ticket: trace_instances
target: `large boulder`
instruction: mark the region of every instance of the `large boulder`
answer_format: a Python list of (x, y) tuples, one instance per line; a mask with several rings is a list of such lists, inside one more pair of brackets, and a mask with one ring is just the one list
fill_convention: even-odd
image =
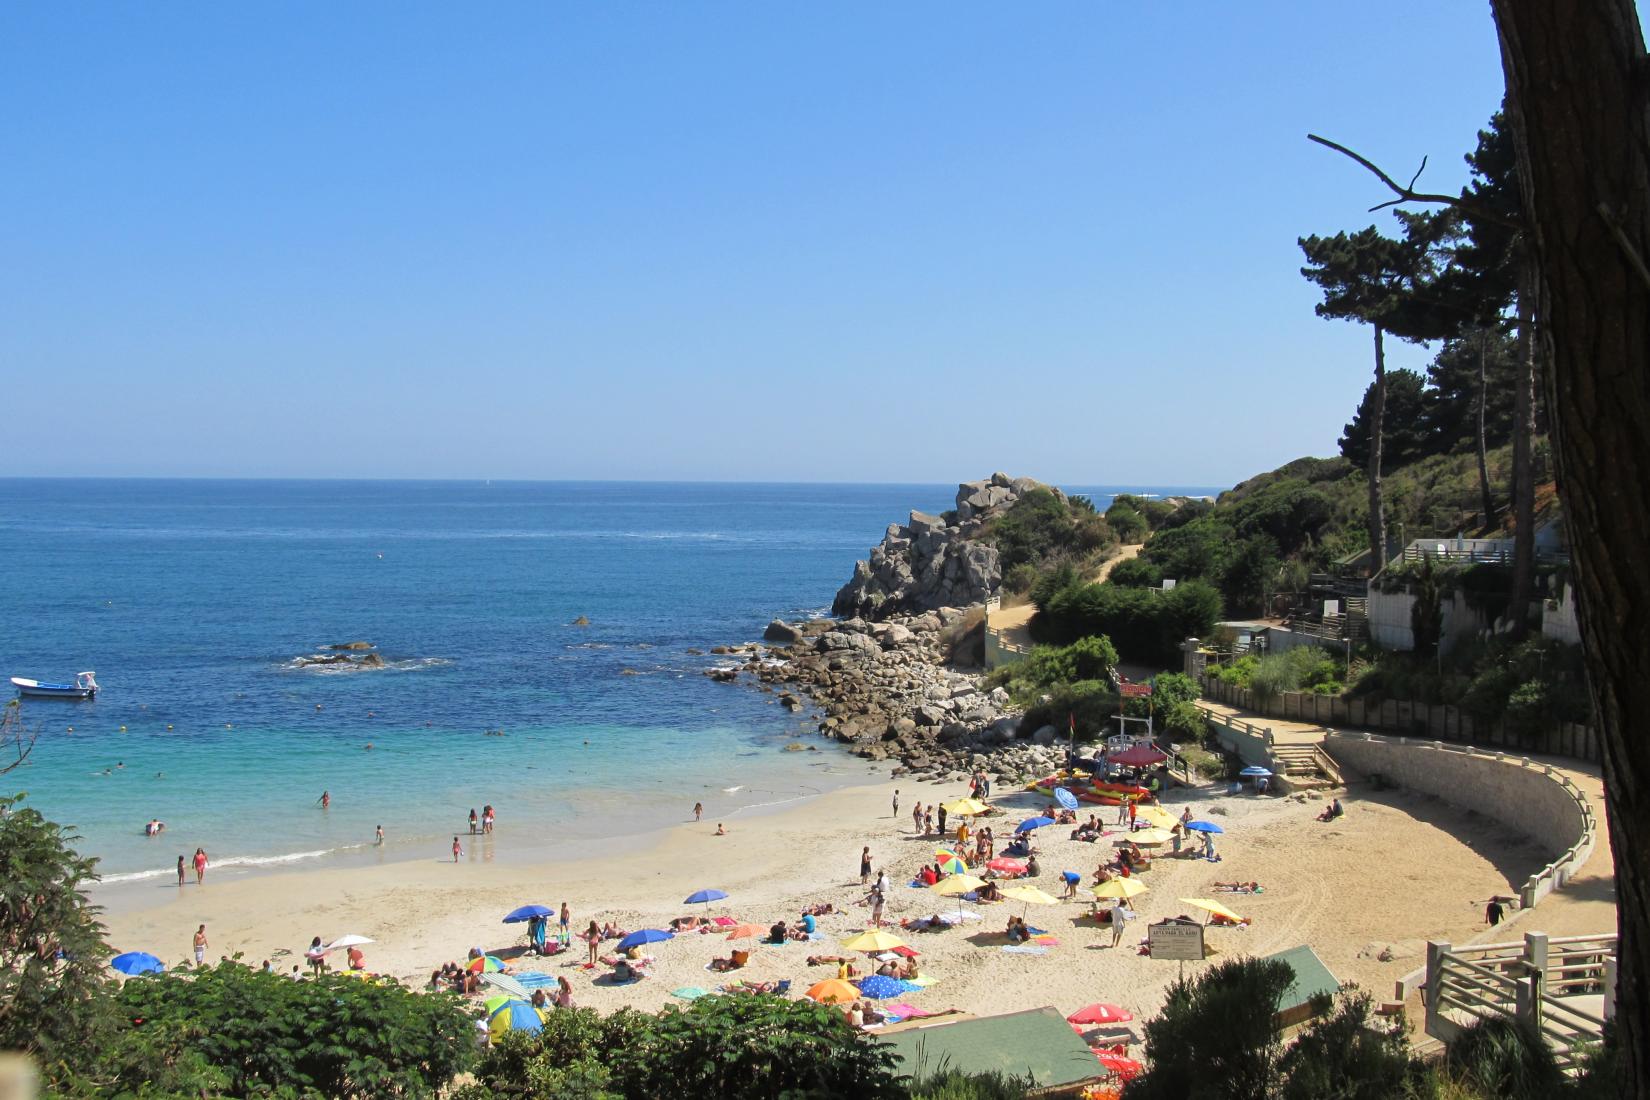
[(775, 619), (768, 625), (763, 634), (763, 640), (788, 644), (802, 640), (803, 634), (801, 630), (779, 619)]

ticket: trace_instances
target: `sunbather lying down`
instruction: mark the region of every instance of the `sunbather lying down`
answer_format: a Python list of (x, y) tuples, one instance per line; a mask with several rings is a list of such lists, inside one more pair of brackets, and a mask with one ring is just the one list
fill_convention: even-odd
[(1264, 892), (1264, 888), (1256, 882), (1233, 882), (1229, 883), (1221, 882), (1213, 883), (1217, 891), (1247, 894), (1252, 894)]
[(846, 962), (851, 963), (853, 960), (847, 957), (838, 955), (812, 955), (807, 957), (806, 961), (809, 966), (830, 964), (833, 965)]
[(929, 917), (902, 920), (901, 927), (912, 931), (944, 931), (953, 927), (953, 923), (936, 914)]
[(726, 958), (712, 958), (709, 968), (714, 971), (725, 971), (739, 969), (748, 964), (749, 952), (744, 950), (735, 950)]
[(787, 991), (791, 984), (789, 979), (774, 981), (757, 981), (747, 980), (739, 982), (725, 984), (720, 987), (721, 992), (730, 994), (743, 993), (782, 993)]
[(809, 906), (801, 910), (802, 915), (810, 915), (817, 916), (831, 914), (837, 911), (832, 903), (826, 902)]
[(669, 923), (672, 930), (679, 933), (696, 931), (704, 933), (714, 931), (716, 926), (710, 921), (699, 916), (694, 915), (673, 918)]

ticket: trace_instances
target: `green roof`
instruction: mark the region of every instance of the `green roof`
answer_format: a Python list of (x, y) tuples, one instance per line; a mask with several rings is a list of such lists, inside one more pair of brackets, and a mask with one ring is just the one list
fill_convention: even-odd
[(967, 1073), (995, 1071), (1031, 1078), (1040, 1087), (1067, 1085), (1096, 1078), (1103, 1072), (1097, 1060), (1081, 1038), (1054, 1007), (1042, 1008), (899, 1032), (878, 1038), (900, 1057), (899, 1071), (919, 1077), (948, 1067)]
[(1295, 976), (1294, 981), (1280, 997), (1278, 1011), (1285, 1012), (1307, 1004), (1313, 996), (1338, 993), (1341, 985), (1310, 946), (1302, 945), (1264, 957), (1269, 960), (1281, 960), (1290, 966)]

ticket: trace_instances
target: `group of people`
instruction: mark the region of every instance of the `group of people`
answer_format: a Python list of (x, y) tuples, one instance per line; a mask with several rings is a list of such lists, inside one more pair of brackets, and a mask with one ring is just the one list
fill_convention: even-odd
[(476, 810), (472, 808), (469, 814), (469, 831), (471, 835), (482, 834), (491, 834), (494, 828), (495, 814), (492, 806), (488, 804), (483, 807), (479, 820)]
[(189, 864), (192, 863), (198, 885), (203, 885), (205, 872), (210, 862), (203, 848), (197, 847), (192, 860), (187, 860), (181, 853), (177, 858), (176, 874), (178, 887), (185, 885), (186, 874)]
[(530, 949), (540, 956), (557, 954), (571, 947), (570, 910), (568, 903), (564, 901), (559, 909), (559, 919), (555, 940), (550, 940), (548, 916), (536, 916), (529, 919), (527, 929)]

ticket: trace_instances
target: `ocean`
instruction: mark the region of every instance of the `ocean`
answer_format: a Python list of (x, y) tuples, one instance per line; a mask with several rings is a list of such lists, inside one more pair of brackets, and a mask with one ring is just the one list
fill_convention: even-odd
[[(39, 736), (25, 764), (0, 777), (0, 790), (28, 792), (28, 804), (74, 830), (108, 882), (169, 879), (178, 855), (205, 848), (218, 875), (330, 858), (447, 858), (454, 833), (472, 858), (542, 857), (588, 840), (639, 833), (688, 818), (696, 800), (711, 820), (732, 819), (866, 777), (870, 767), (813, 735), (806, 715), (789, 715), (764, 693), (709, 681), (710, 647), (758, 639), (768, 620), (823, 614), (858, 558), (912, 508), (936, 512), (951, 506), (955, 485), (332, 481), (0, 480), (1, 672), (55, 682), (94, 669), (102, 689), (94, 701), (24, 700), (23, 721)], [(383, 668), (300, 667), (325, 644), (373, 642)], [(1209, 494), (1207, 488), (1074, 487), (1104, 508), (1115, 491)], [(495, 836), (471, 843), (467, 815), (490, 803), (499, 815)], [(168, 825), (158, 838), (143, 835), (151, 817)], [(818, 751), (782, 752), (794, 740)]]

